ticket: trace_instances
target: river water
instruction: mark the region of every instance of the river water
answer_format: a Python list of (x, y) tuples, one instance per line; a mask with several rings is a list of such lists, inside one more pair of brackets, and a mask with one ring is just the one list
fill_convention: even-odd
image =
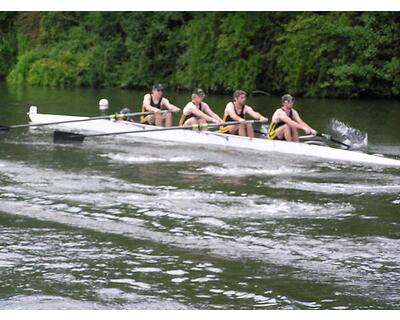
[[(314, 309), (398, 309), (400, 305), (399, 285), (400, 281), (400, 174), (398, 169), (366, 166), (244, 151), (129, 140), (110, 137), (87, 140), (80, 146), (53, 145), (50, 129), (18, 129), (0, 137), (0, 309)], [(110, 114), (127, 105), (137, 112), (144, 92), (113, 89), (57, 89), (26, 87), (12, 87), (0, 82), (0, 124), (6, 125), (29, 122), (26, 113), (30, 105), (37, 105), (39, 112), (91, 116), (98, 115), (97, 104), (101, 97), (110, 99)], [(321, 132), (334, 117), (368, 134), (370, 152), (400, 157), (400, 102), (380, 100), (356, 101), (298, 99), (297, 104), (303, 118)], [(249, 98), (249, 105), (270, 117), (280, 97), (259, 96)], [(230, 97), (222, 95), (210, 95), (205, 100), (221, 114)], [(167, 97), (179, 107), (188, 101), (188, 93), (167, 92)]]

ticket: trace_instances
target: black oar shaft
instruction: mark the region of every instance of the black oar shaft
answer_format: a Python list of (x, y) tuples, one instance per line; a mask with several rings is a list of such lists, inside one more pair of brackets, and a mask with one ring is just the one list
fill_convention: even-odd
[(322, 137), (333, 142), (344, 146), (348, 149), (350, 149), (351, 146), (347, 144), (342, 142), (342, 141), (332, 138), (330, 135), (322, 133), (317, 133), (317, 137), (318, 136)]

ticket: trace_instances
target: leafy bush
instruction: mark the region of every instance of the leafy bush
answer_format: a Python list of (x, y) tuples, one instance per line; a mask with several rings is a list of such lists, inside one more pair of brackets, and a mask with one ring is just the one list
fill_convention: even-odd
[(237, 88), (252, 91), (257, 89), (278, 94), (289, 92), (297, 95), (317, 97), (360, 97), (364, 96), (395, 97), (400, 96), (400, 49), (399, 16), (397, 12), (332, 13), (292, 12), (119, 12), (55, 12), (27, 13), (0, 13), (0, 76), (7, 76), (8, 81), (15, 83), (25, 82), (45, 86), (119, 86), (124, 88), (147, 87), (154, 82), (162, 82), (172, 87), (188, 89), (198, 86), (210, 91), (231, 91)]

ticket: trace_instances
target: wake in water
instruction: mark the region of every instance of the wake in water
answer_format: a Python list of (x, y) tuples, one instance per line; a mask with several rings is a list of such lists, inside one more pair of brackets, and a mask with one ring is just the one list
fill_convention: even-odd
[(329, 129), (334, 137), (338, 140), (342, 141), (342, 142), (351, 146), (351, 149), (367, 149), (368, 145), (368, 134), (361, 131), (357, 129), (353, 128), (349, 125), (334, 118), (333, 117), (329, 125)]

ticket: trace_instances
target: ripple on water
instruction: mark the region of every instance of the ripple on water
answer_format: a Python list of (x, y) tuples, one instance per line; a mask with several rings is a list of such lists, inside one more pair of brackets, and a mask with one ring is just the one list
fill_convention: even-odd
[[(397, 269), (382, 273), (382, 266), (400, 263), (397, 256), (398, 243), (392, 239), (355, 238), (354, 236), (326, 237), (307, 232), (307, 228), (300, 224), (321, 219), (336, 220), (354, 213), (355, 209), (351, 204), (335, 201), (292, 201), (247, 193), (242, 196), (222, 191), (216, 193), (196, 190), (128, 183), (124, 180), (95, 174), (83, 174), (84, 183), (78, 181), (83, 175), (53, 170), (44, 171), (16, 164), (17, 169), (6, 169), (12, 178), (12, 185), (0, 186), (0, 202), (2, 211), (15, 215), (60, 223), (79, 228), (121, 235), (130, 239), (142, 239), (154, 244), (204, 253), (225, 260), (243, 261), (243, 259), (293, 268), (300, 271), (292, 277), (326, 283), (346, 283), (346, 292), (355, 293), (368, 288), (368, 295), (372, 298), (382, 296), (388, 300), (399, 279)], [(167, 282), (206, 283), (219, 283), (217, 276), (223, 278), (226, 270), (208, 263), (198, 263), (187, 260), (175, 269), (164, 266), (159, 269), (160, 258), (143, 252), (145, 263), (141, 264), (140, 255), (135, 255), (128, 273), (115, 274), (113, 280), (102, 280), (130, 291), (137, 290), (141, 292), (158, 289), (157, 282), (144, 280), (159, 273), (169, 274)], [(61, 251), (66, 254), (105, 259), (116, 259), (127, 253), (119, 251), (103, 252), (101, 248), (74, 247), (71, 243), (64, 243)], [(221, 293), (236, 299), (248, 299), (267, 306), (271, 301), (271, 297), (246, 289), (225, 288)], [(24, 249), (42, 254), (48, 259), (47, 246), (22, 245), (11, 245), (10, 249), (20, 252)], [(50, 266), (43, 265), (50, 281), (62, 281)], [(79, 274), (87, 272), (89, 266), (76, 264), (71, 270)], [(93, 283), (91, 277), (72, 280), (85, 286)], [(26, 185), (29, 175), (35, 175), (35, 183)], [(305, 308), (314, 308), (317, 302), (305, 302)], [(65, 269), (62, 262), (52, 260), (49, 264), (59, 265), (61, 269)], [(20, 262), (6, 257), (0, 261), (10, 261), (14, 265)], [(152, 221), (164, 228), (151, 229)], [(370, 264), (378, 257), (383, 260), (378, 264)], [(145, 272), (146, 278), (134, 278)], [(278, 220), (287, 219), (291, 221), (282, 224)], [(32, 262), (41, 265), (35, 256)], [(343, 187), (336, 183), (337, 192)], [(207, 292), (202, 291), (197, 294), (205, 296)], [(53, 238), (54, 243), (63, 243)], [(384, 288), (382, 282), (389, 286)]]

